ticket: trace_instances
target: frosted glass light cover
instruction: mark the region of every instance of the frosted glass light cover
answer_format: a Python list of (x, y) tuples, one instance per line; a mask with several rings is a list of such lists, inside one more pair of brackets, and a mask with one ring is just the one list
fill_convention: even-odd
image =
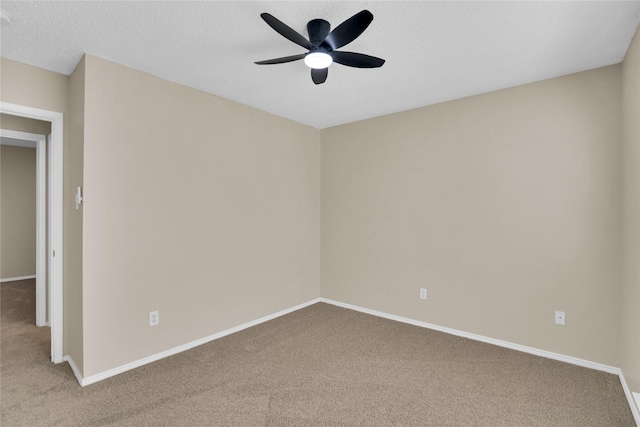
[(328, 67), (333, 61), (332, 57), (328, 54), (323, 52), (313, 52), (306, 55), (304, 59), (305, 64), (309, 67), (315, 69), (323, 69)]

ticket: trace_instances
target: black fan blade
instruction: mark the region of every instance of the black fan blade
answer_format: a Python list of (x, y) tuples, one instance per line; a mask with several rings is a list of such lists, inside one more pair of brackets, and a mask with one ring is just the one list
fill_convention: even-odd
[(262, 65), (274, 64), (278, 64), (290, 62), (302, 59), (307, 55), (305, 54), (298, 54), (300, 55), (295, 55), (291, 56), (278, 58), (267, 60), (255, 62), (255, 64)]
[(310, 50), (314, 48), (313, 44), (304, 37), (294, 30), (279, 20), (268, 13), (263, 13), (259, 16), (261, 16), (263, 20), (277, 32), (284, 37), (300, 46)]
[(328, 74), (328, 68), (323, 68), (325, 69), (311, 69), (311, 76), (313, 81), (316, 85), (324, 83), (326, 81)]
[(347, 66), (361, 68), (375, 68), (380, 67), (384, 64), (385, 60), (383, 59), (359, 53), (349, 52), (333, 51), (335, 52), (329, 52), (335, 62)]
[(356, 39), (369, 25), (373, 19), (373, 15), (367, 10), (363, 10), (345, 21), (337, 27), (325, 38), (325, 42), (334, 50), (346, 45)]

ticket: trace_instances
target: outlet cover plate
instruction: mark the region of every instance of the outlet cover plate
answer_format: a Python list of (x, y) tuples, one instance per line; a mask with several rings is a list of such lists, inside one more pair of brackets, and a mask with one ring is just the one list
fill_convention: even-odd
[(555, 324), (564, 326), (565, 324), (565, 318), (566, 320), (565, 312), (561, 311), (556, 311), (555, 314)]
[(149, 326), (155, 326), (159, 324), (159, 311), (154, 311), (149, 313)]

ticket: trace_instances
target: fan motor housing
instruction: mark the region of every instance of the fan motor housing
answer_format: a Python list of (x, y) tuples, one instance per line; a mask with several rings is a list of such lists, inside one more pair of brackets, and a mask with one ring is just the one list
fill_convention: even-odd
[(307, 25), (307, 29), (309, 36), (309, 40), (314, 46), (319, 47), (324, 40), (330, 32), (330, 23), (323, 19), (314, 19), (309, 21)]

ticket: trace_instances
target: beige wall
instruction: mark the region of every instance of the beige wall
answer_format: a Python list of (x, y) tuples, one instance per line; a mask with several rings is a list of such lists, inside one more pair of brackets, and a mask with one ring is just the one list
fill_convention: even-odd
[(36, 150), (32, 148), (0, 145), (0, 192), (1, 196), (0, 207), (1, 229), (0, 240), (0, 278), (4, 279), (36, 275)]
[[(320, 296), (320, 131), (134, 70), (88, 55), (85, 62), (84, 184), (85, 188), (83, 273), (84, 329), (84, 375), (90, 376), (310, 300)], [(148, 326), (148, 313), (160, 310), (160, 326)]]
[(82, 279), (83, 265), (83, 204), (76, 210), (74, 197), (76, 187), (83, 187), (84, 141), (84, 123), (85, 61), (83, 57), (69, 78), (69, 109), (67, 146), (65, 150), (68, 154), (65, 166), (65, 175), (70, 185), (70, 191), (65, 196), (65, 205), (69, 207), (65, 213), (66, 217), (65, 226), (70, 228), (65, 232), (68, 242), (65, 254), (66, 274), (65, 278), (66, 284), (64, 298), (65, 312), (67, 327), (65, 331), (65, 349), (72, 357), (79, 370), (84, 371), (83, 328), (84, 321), (83, 304), (83, 283)]
[(51, 131), (51, 123), (22, 117), (5, 114), (0, 114), (0, 128), (3, 129), (18, 131), (43, 135), (49, 135)]
[[(616, 366), (619, 362), (619, 338), (621, 230), (620, 66), (617, 65), (328, 129), (322, 132), (322, 291), (324, 297), (498, 339)], [(554, 310), (566, 311), (566, 327), (554, 326)], [(418, 299), (420, 286), (428, 289), (428, 301)]]
[(68, 77), (60, 74), (17, 62), (4, 58), (0, 58), (0, 73), (1, 89), (0, 96), (2, 101), (22, 105), (53, 111), (66, 113), (67, 109)]
[(631, 389), (636, 392), (640, 392), (640, 30), (638, 30), (625, 57), (622, 68), (623, 100), (623, 137), (624, 179), (623, 183), (624, 195), (624, 248), (625, 252), (624, 277), (622, 292), (622, 358), (621, 363), (624, 375)]
[[(77, 245), (80, 240), (77, 236), (78, 224), (73, 222), (73, 218), (70, 213), (74, 206), (74, 185), (80, 185), (72, 180), (71, 172), (78, 168), (78, 159), (71, 150), (72, 146), (69, 137), (70, 126), (68, 106), (69, 77), (64, 75), (3, 58), (0, 58), (0, 101), (63, 113), (64, 117), (64, 181), (63, 185), (64, 199), (63, 249), (65, 254), (64, 261), (63, 282), (65, 299), (79, 288), (79, 284), (71, 281), (77, 274), (70, 269), (78, 267), (73, 262), (74, 257), (83, 249)], [(72, 329), (78, 325), (78, 319), (73, 317), (70, 305), (64, 304), (64, 345), (63, 354), (70, 354), (74, 359), (82, 356), (69, 352), (70, 345), (69, 338), (73, 336)]]

